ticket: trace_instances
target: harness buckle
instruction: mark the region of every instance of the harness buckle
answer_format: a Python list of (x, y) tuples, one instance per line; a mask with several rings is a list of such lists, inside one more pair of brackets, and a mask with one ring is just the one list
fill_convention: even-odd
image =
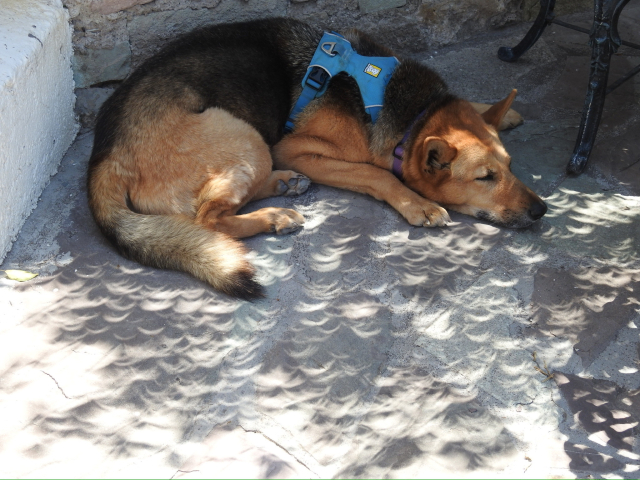
[(338, 52), (333, 50), (336, 46), (337, 42), (323, 42), (321, 46), (322, 51), (328, 55), (332, 57), (336, 55)]
[(326, 70), (321, 67), (317, 66), (313, 66), (310, 71), (308, 75), (306, 80), (305, 85), (317, 91), (321, 91), (325, 85), (330, 76)]

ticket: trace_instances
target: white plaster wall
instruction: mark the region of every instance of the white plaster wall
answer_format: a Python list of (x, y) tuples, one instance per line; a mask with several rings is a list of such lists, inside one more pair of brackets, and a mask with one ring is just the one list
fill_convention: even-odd
[(35, 206), (42, 191), (56, 171), (61, 159), (77, 133), (78, 127), (73, 110), (75, 100), (74, 85), (70, 63), (72, 52), (69, 17), (60, 0), (0, 0), (0, 260), (4, 259), (23, 223)]

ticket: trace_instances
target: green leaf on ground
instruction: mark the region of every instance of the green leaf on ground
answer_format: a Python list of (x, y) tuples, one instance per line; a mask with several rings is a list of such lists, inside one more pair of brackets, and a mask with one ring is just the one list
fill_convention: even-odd
[(39, 275), (36, 273), (32, 273), (27, 271), (19, 270), (4, 270), (7, 278), (20, 282), (24, 282), (33, 279)]

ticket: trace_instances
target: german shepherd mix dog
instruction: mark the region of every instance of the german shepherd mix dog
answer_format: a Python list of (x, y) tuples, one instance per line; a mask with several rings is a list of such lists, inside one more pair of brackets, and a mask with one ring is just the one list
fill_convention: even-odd
[[(251, 22), (212, 26), (196, 30), (174, 41), (136, 70), (103, 105), (98, 116), (88, 176), (88, 202), (98, 226), (124, 256), (150, 266), (185, 271), (232, 296), (250, 299), (263, 296), (263, 288), (254, 278), (254, 268), (245, 258), (245, 247), (238, 239), (264, 232), (289, 233), (299, 229), (305, 220), (296, 210), (268, 207), (240, 216), (236, 212), (248, 202), (272, 196), (303, 194), (311, 181), (368, 194), (393, 206), (411, 225), (434, 227), (448, 224), (447, 208), (507, 227), (527, 227), (546, 213), (546, 204), (510, 172), (510, 159), (496, 131), (520, 120), (510, 108), (516, 91), (494, 106), (473, 105), (452, 95), (436, 72), (415, 61), (401, 58), (386, 87), (382, 108), (374, 124), (367, 112), (357, 83), (345, 73), (333, 76), (324, 95), (312, 101), (296, 118), (294, 130), (285, 136), (282, 130), (302, 89), (301, 82), (324, 32), (293, 19), (268, 19)], [(395, 54), (356, 30), (344, 34), (359, 56), (389, 57)], [(404, 135), (401, 170), (393, 175), (394, 152)]]

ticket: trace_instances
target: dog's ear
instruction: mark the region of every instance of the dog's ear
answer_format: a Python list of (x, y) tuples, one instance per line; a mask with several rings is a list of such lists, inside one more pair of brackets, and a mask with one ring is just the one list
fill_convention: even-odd
[(490, 125), (497, 129), (499, 129), (502, 120), (509, 110), (517, 94), (517, 90), (513, 89), (509, 95), (504, 99), (490, 107), (489, 109), (481, 114), (485, 122)]
[(445, 140), (439, 137), (431, 136), (425, 139), (422, 145), (421, 157), (425, 163), (424, 169), (430, 173), (433, 173), (437, 170), (449, 169), (451, 161), (454, 159), (457, 154), (457, 149)]

